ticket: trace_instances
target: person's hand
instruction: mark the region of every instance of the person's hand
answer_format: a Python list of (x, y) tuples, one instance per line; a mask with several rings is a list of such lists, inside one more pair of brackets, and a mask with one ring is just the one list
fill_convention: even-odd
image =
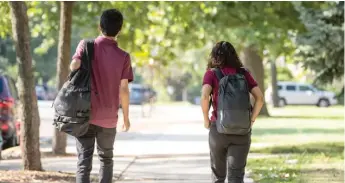
[(125, 119), (123, 124), (122, 129), (123, 132), (127, 132), (130, 128), (130, 123), (129, 119)]
[(255, 121), (255, 119), (253, 118), (251, 118), (251, 127), (252, 127)]
[(204, 127), (207, 129), (209, 129), (211, 124), (210, 125), (210, 120), (209, 119), (205, 119), (204, 122)]

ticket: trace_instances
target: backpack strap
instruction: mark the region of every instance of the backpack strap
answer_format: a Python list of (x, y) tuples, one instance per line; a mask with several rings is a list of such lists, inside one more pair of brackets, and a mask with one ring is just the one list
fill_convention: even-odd
[[(224, 75), (221, 70), (220, 68), (213, 68), (211, 69), (215, 74), (216, 76), (218, 81), (220, 81), (224, 76)], [(212, 105), (212, 100), (213, 102), (212, 97), (213, 91), (211, 91), (210, 96), (209, 107), (209, 111)]]
[(73, 77), (78, 71), (78, 70), (83, 69), (89, 71), (91, 70), (92, 65), (91, 63), (94, 57), (94, 40), (83, 40), (84, 42), (84, 46), (81, 59), (81, 64), (79, 69), (71, 71), (69, 75), (68, 76), (68, 80), (71, 80)]
[(224, 76), (224, 75), (221, 70), (220, 68), (213, 68), (212, 70), (215, 74), (219, 82)]
[(85, 44), (85, 48), (87, 59), (87, 64), (84, 65), (88, 67), (86, 69), (90, 71), (92, 70), (92, 61), (94, 58), (94, 40), (84, 40)]
[(241, 74), (244, 75), (245, 75), (245, 74), (247, 71), (247, 69), (243, 67), (241, 67), (237, 69), (236, 68), (236, 72)]

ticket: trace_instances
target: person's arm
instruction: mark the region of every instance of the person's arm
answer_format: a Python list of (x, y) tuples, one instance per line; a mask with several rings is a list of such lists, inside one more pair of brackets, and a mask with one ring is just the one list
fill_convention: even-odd
[(209, 111), (210, 103), (209, 105), (210, 99), (210, 95), (212, 91), (212, 89), (214, 85), (214, 81), (213, 81), (215, 76), (212, 70), (207, 70), (205, 74), (204, 75), (202, 88), (201, 95), (201, 106), (203, 114), (204, 122), (204, 127), (208, 129), (209, 129), (210, 125)]
[(70, 65), (70, 70), (73, 71), (79, 69), (81, 65), (81, 60), (77, 59), (73, 59)]
[(123, 79), (121, 80), (120, 89), (120, 99), (123, 113), (124, 123), (129, 122), (129, 94), (128, 79)]
[(209, 128), (210, 127), (209, 110), (210, 95), (212, 90), (212, 87), (208, 84), (204, 84), (202, 88), (201, 101), (201, 106), (203, 114), (204, 120), (204, 124), (205, 128)]
[(252, 125), (254, 123), (256, 119), (259, 114), (262, 107), (264, 103), (264, 99), (263, 94), (261, 90), (257, 85), (256, 87), (255, 87), (251, 90), (251, 94), (252, 94), (255, 100), (253, 109), (251, 117), (251, 119)]
[(128, 87), (129, 82), (133, 81), (133, 73), (131, 65), (131, 60), (129, 55), (127, 55), (125, 59), (124, 66), (122, 71), (120, 87), (120, 97), (121, 105), (123, 113), (124, 121), (123, 127), (123, 131), (128, 131), (130, 127), (129, 114), (129, 99), (130, 95), (129, 86)]
[(78, 45), (76, 49), (76, 51), (72, 58), (72, 61), (70, 65), (70, 70), (73, 71), (79, 69), (81, 65), (81, 59), (83, 51), (85, 44), (84, 46), (84, 42), (85, 41), (81, 40)]
[(252, 126), (260, 112), (262, 107), (264, 103), (264, 99), (263, 94), (261, 90), (258, 86), (258, 84), (250, 73), (249, 70), (246, 70), (245, 76), (247, 81), (250, 92), (253, 96), (255, 100), (254, 105), (251, 116), (251, 120)]

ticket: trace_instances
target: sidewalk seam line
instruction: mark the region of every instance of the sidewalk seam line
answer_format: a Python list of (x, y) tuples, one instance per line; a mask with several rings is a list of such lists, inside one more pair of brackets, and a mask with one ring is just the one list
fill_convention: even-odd
[(117, 181), (121, 180), (123, 175), (125, 174), (123, 173), (127, 173), (126, 172), (135, 162), (138, 158), (138, 156), (135, 156), (132, 161), (128, 164), (124, 170), (122, 171), (121, 172), (116, 180)]

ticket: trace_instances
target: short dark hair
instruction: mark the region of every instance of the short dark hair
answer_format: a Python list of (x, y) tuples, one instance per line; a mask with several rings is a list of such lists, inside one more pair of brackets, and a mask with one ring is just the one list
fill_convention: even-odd
[(122, 27), (123, 23), (123, 16), (120, 11), (119, 11), (115, 9), (108, 9), (103, 12), (100, 19), (100, 26), (102, 33), (106, 36), (114, 37), (118, 34)]
[(220, 68), (227, 67), (238, 68), (243, 67), (243, 65), (238, 56), (235, 49), (231, 43), (225, 41), (221, 41), (217, 43), (216, 43), (211, 52), (207, 67), (208, 69), (213, 68)]

